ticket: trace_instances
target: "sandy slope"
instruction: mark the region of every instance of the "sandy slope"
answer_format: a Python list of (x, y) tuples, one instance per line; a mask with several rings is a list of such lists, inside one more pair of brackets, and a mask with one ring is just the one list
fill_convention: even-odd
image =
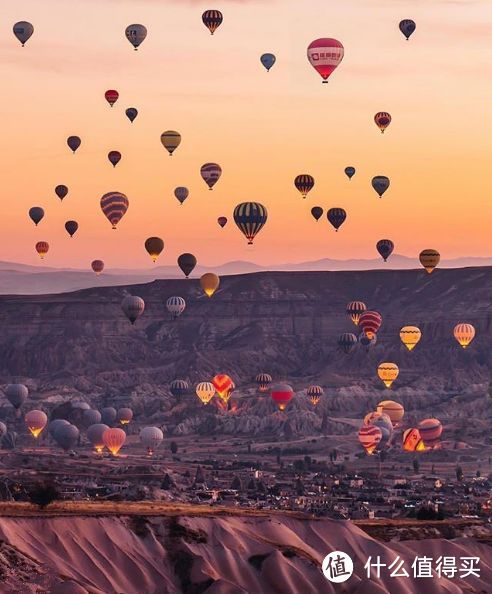
[[(471, 539), (408, 541), (387, 544), (377, 541), (350, 522), (304, 520), (273, 514), (272, 517), (142, 517), (0, 518), (0, 590), (1, 594), (42, 592), (56, 594), (177, 594), (306, 594), (343, 592), (349, 594), (429, 594), (473, 592), (492, 592), (492, 549)], [(481, 580), (474, 578), (462, 583), (457, 579), (391, 579), (385, 575), (379, 580), (366, 581), (363, 566), (367, 557), (380, 555), (383, 561), (390, 563), (397, 554), (406, 559), (409, 569), (416, 554), (437, 557), (444, 554), (458, 557), (476, 555), (481, 557)], [(355, 574), (344, 585), (331, 585), (319, 570), (323, 557), (332, 550), (343, 550), (355, 559)], [(62, 580), (74, 580), (72, 584), (62, 584)]]

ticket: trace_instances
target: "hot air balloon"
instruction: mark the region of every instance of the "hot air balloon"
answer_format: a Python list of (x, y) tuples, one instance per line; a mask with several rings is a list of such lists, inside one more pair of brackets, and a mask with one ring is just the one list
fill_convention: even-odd
[(307, 395), (310, 400), (311, 404), (315, 407), (319, 402), (324, 393), (324, 391), (322, 387), (317, 385), (311, 385), (307, 390)]
[(115, 150), (113, 150), (108, 153), (108, 159), (113, 166), (114, 168), (118, 164), (121, 159), (122, 156), (120, 152)]
[(80, 146), (81, 145), (81, 141), (80, 137), (76, 136), (71, 136), (67, 138), (67, 144), (74, 154)]
[(352, 166), (347, 166), (344, 171), (349, 180), (355, 175), (356, 171), (356, 169)]
[(270, 374), (264, 373), (259, 373), (255, 378), (256, 384), (257, 382), (259, 392), (263, 392), (261, 393), (267, 392), (272, 381), (272, 378)]
[(307, 195), (315, 185), (315, 180), (311, 175), (307, 174), (301, 174), (296, 177), (294, 181), (294, 185), (301, 194), (304, 199)]
[(161, 133), (161, 142), (168, 152), (171, 157), (173, 152), (177, 149), (181, 142), (181, 136), (179, 132), (169, 130)]
[(94, 271), (96, 275), (100, 275), (104, 269), (104, 262), (101, 260), (95, 260), (91, 262), (91, 267), (93, 271)]
[(202, 275), (200, 279), (200, 284), (205, 294), (210, 298), (211, 298), (219, 286), (220, 282), (219, 276), (213, 273), (207, 273)]
[(28, 412), (25, 416), (25, 421), (27, 426), (33, 437), (37, 439), (46, 426), (48, 421), (48, 417), (43, 411), (37, 410), (33, 410)]
[(174, 194), (177, 199), (182, 205), (189, 195), (189, 191), (188, 188), (184, 187), (178, 187), (174, 189)]
[(103, 432), (102, 440), (105, 446), (110, 451), (113, 456), (117, 456), (120, 450), (124, 444), (126, 440), (126, 434), (124, 430), (119, 428), (110, 428)]
[(104, 214), (111, 224), (113, 229), (116, 229), (117, 225), (123, 217), (127, 211), (129, 206), (129, 200), (125, 195), (116, 191), (110, 192), (103, 195), (100, 201), (101, 210), (102, 210)]
[(0, 422), (0, 438), (4, 436), (7, 432), (7, 427), (4, 422)]
[(202, 382), (197, 385), (196, 389), (196, 393), (201, 402), (205, 405), (208, 404), (215, 394), (215, 388), (211, 382)]
[(403, 326), (400, 331), (400, 338), (402, 342), (406, 347), (410, 351), (412, 351), (421, 339), (422, 334), (419, 328), (415, 326)]
[(276, 61), (276, 57), (274, 54), (270, 53), (264, 53), (260, 58), (261, 63), (265, 68), (268, 72), (269, 72), (271, 68), (272, 68)]
[(423, 441), (426, 448), (432, 449), (436, 448), (439, 444), (440, 438), (442, 434), (443, 429), (442, 424), (438, 419), (433, 418), (429, 418), (422, 421), (418, 424), (418, 429)]
[(29, 211), (29, 216), (36, 226), (37, 226), (39, 222), (43, 219), (45, 213), (43, 208), (39, 207), (31, 207)]
[(55, 192), (58, 197), (62, 202), (68, 193), (68, 187), (64, 185), (59, 185), (55, 187)]
[(389, 429), (393, 430), (393, 426), (390, 417), (384, 412), (373, 411), (369, 413), (364, 417), (364, 424), (371, 425), (377, 420), (382, 418), (384, 422)]
[(133, 417), (133, 410), (127, 407), (123, 407), (117, 410), (117, 417), (118, 421), (122, 426), (127, 425), (132, 421)]
[(384, 362), (379, 364), (377, 371), (379, 377), (383, 382), (385, 386), (389, 389), (397, 378), (399, 374), (399, 370), (398, 366), (394, 363), (388, 362)]
[(60, 426), (66, 425), (70, 425), (69, 421), (68, 421), (64, 419), (55, 419), (51, 421), (50, 421), (48, 425), (48, 431), (50, 435), (54, 438), (54, 435), (57, 430)]
[(365, 424), (360, 427), (358, 434), (358, 439), (362, 446), (365, 450), (368, 455), (372, 455), (375, 451), (381, 441), (382, 437), (382, 432), (380, 428), (372, 425), (367, 425)]
[(212, 383), (218, 395), (223, 401), (227, 402), (231, 394), (235, 387), (233, 380), (229, 376), (225, 374), (216, 374), (212, 380)]
[(1, 448), (3, 449), (10, 450), (14, 450), (16, 447), (18, 436), (18, 434), (14, 431), (9, 431), (4, 435), (2, 436), (1, 441)]
[(341, 226), (344, 222), (346, 220), (347, 214), (345, 210), (341, 208), (330, 208), (327, 213), (327, 219), (335, 229), (337, 231)]
[(136, 108), (132, 107), (125, 109), (125, 113), (132, 124), (134, 120), (135, 120), (138, 115), (138, 111)]
[(378, 331), (382, 323), (382, 315), (375, 311), (368, 310), (360, 315), (359, 322), (359, 326), (368, 338), (372, 338)]
[(355, 325), (359, 325), (359, 321), (362, 314), (367, 310), (367, 306), (363, 302), (359, 301), (352, 301), (347, 304), (346, 309), (347, 314)]
[(394, 250), (394, 244), (391, 240), (387, 239), (383, 239), (378, 241), (376, 245), (376, 249), (383, 259), (385, 263)]
[(126, 316), (130, 321), (132, 326), (138, 318), (143, 314), (145, 307), (145, 303), (143, 299), (137, 296), (128, 295), (124, 297), (124, 298), (121, 304), (122, 309)]
[(363, 346), (367, 347), (374, 346), (377, 342), (377, 335), (375, 334), (370, 338), (363, 332), (361, 332), (358, 337), (359, 343)]
[[(366, 424), (372, 426), (377, 427), (381, 430), (382, 434), (382, 438), (377, 448), (379, 450), (384, 449), (388, 444), (393, 434), (393, 426), (390, 417), (385, 413), (376, 412), (371, 414), (369, 419)], [(365, 423), (368, 416), (366, 414)]]
[(177, 262), (179, 267), (185, 275), (187, 279), (191, 273), (194, 269), (197, 263), (197, 259), (193, 254), (189, 253), (184, 253), (179, 256)]
[(202, 20), (203, 24), (207, 27), (212, 36), (216, 30), (221, 24), (223, 21), (223, 17), (222, 13), (218, 10), (206, 10), (202, 15)]
[(70, 424), (60, 424), (56, 429), (53, 434), (54, 439), (60, 447), (66, 451), (71, 450), (77, 443), (79, 439), (80, 435), (79, 429), (76, 426), (69, 423)]
[(382, 197), (385, 192), (386, 192), (390, 185), (390, 181), (388, 177), (379, 175), (372, 178), (372, 186), (380, 198)]
[(227, 217), (223, 216), (219, 216), (217, 220), (218, 223), (221, 228), (224, 228), (228, 221)]
[(76, 221), (70, 220), (65, 222), (65, 228), (67, 232), (72, 238), (78, 229), (78, 224)]
[(200, 172), (202, 178), (208, 186), (211, 191), (213, 187), (221, 177), (222, 170), (219, 164), (213, 163), (205, 163), (201, 168)]
[(149, 237), (145, 242), (145, 248), (154, 263), (155, 263), (164, 248), (164, 242), (161, 238), (157, 237)]
[(425, 249), (420, 253), (419, 258), (420, 262), (425, 269), (430, 275), (440, 262), (440, 253), (433, 249)]
[(34, 28), (32, 24), (25, 21), (21, 21), (14, 24), (13, 28), (13, 32), (15, 36), (21, 43), (22, 47), (24, 47), (26, 42), (28, 41), (33, 34)]
[(44, 259), (44, 256), (48, 253), (49, 249), (49, 245), (48, 242), (42, 241), (36, 243), (35, 248), (41, 259)]
[(125, 31), (125, 35), (128, 40), (132, 45), (136, 51), (145, 39), (147, 35), (147, 30), (145, 26), (140, 24), (132, 24), (127, 27)]
[(275, 384), (271, 389), (271, 397), (277, 406), (280, 411), (284, 411), (287, 405), (292, 399), (294, 396), (294, 390), (290, 385), (286, 384)]
[(189, 385), (187, 381), (180, 379), (175, 379), (170, 384), (170, 391), (172, 395), (176, 397), (180, 397), (186, 395), (189, 389)]
[(414, 32), (416, 28), (416, 24), (413, 20), (409, 19), (405, 19), (399, 22), (399, 28), (402, 33), (405, 37), (407, 41), (408, 41), (410, 37)]
[(177, 319), (184, 311), (186, 307), (186, 302), (184, 298), (177, 296), (172, 296), (167, 299), (166, 303), (166, 307), (169, 313), (172, 315), (173, 319)]
[(404, 451), (411, 452), (420, 452), (425, 450), (425, 445), (423, 441), (420, 433), (418, 429), (414, 428), (410, 428), (403, 431), (402, 442), (402, 446)]
[(324, 212), (322, 207), (316, 206), (311, 209), (311, 213), (314, 219), (317, 221), (321, 218)]
[(323, 83), (327, 83), (329, 77), (341, 62), (344, 56), (344, 47), (338, 40), (329, 38), (322, 38), (314, 41), (308, 46), (307, 52), (307, 56), (310, 63), (317, 71), (323, 79)]
[(476, 332), (474, 326), (468, 323), (458, 323), (454, 328), (454, 336), (458, 343), (465, 349), (468, 347), (473, 340)]
[(111, 425), (116, 421), (117, 415), (117, 410), (113, 407), (106, 407), (101, 410), (102, 419), (102, 423), (109, 425)]
[(107, 90), (105, 93), (105, 98), (108, 103), (109, 103), (110, 107), (114, 107), (113, 106), (117, 101), (119, 97), (119, 95), (118, 91), (111, 89), (112, 90)]
[(144, 427), (140, 432), (140, 440), (142, 444), (147, 450), (148, 455), (152, 456), (155, 450), (159, 447), (162, 442), (164, 438), (163, 432), (160, 428), (156, 427)]
[(339, 336), (338, 341), (338, 347), (346, 354), (350, 354), (354, 350), (358, 343), (358, 340), (355, 334), (349, 333), (344, 333)]
[(239, 204), (235, 207), (233, 215), (236, 225), (246, 238), (248, 241), (248, 245), (252, 245), (255, 237), (261, 230), (267, 221), (268, 215), (266, 207), (257, 202), (245, 202)]
[(385, 413), (391, 420), (393, 427), (397, 427), (401, 422), (403, 418), (405, 413), (404, 408), (400, 403), (390, 400), (386, 400), (379, 402), (376, 408), (377, 412)]
[(374, 120), (376, 124), (381, 131), (381, 133), (384, 133), (385, 129), (388, 127), (392, 120), (392, 119), (391, 115), (387, 112), (379, 112), (374, 115)]
[(88, 409), (83, 411), (82, 416), (82, 421), (84, 428), (88, 428), (93, 425), (101, 423), (102, 414), (98, 410), (94, 409)]
[(87, 430), (87, 437), (89, 441), (96, 451), (99, 455), (104, 449), (105, 445), (103, 439), (104, 432), (110, 428), (107, 424), (98, 423), (90, 426)]

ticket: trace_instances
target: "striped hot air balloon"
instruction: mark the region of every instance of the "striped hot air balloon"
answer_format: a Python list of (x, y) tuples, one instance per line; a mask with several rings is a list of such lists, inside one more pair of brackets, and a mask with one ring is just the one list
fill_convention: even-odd
[(402, 342), (409, 351), (413, 350), (420, 340), (422, 335), (420, 329), (415, 326), (403, 326), (400, 331), (400, 338)]
[(347, 304), (346, 309), (347, 314), (355, 325), (359, 325), (359, 321), (361, 316), (367, 309), (366, 304), (360, 301), (352, 301)]
[(263, 392), (261, 393), (267, 392), (272, 381), (272, 377), (270, 374), (264, 373), (259, 373), (255, 378), (256, 384), (257, 382), (259, 392)]
[(404, 451), (411, 452), (420, 452), (425, 450), (425, 445), (422, 439), (420, 432), (417, 428), (409, 428), (404, 431), (402, 438), (402, 446)]
[(202, 20), (203, 24), (207, 27), (212, 36), (223, 21), (223, 17), (222, 13), (218, 10), (206, 10), (202, 15)]
[(175, 379), (170, 384), (170, 391), (173, 396), (178, 397), (183, 396), (187, 394), (189, 389), (189, 385), (187, 381), (180, 379)]
[(394, 250), (394, 242), (388, 239), (383, 239), (378, 241), (376, 245), (376, 249), (383, 259), (385, 263)]
[(201, 166), (200, 172), (202, 178), (208, 186), (211, 191), (214, 186), (220, 178), (222, 173), (222, 170), (219, 164), (213, 163), (207, 163)]
[(41, 259), (44, 259), (44, 256), (48, 253), (49, 249), (49, 243), (45, 241), (41, 241), (36, 243), (35, 248)]
[(294, 181), (294, 185), (301, 194), (303, 198), (306, 198), (307, 194), (311, 191), (315, 184), (315, 180), (311, 175), (307, 174), (301, 174), (296, 177)]
[(166, 303), (166, 307), (168, 311), (174, 319), (177, 319), (184, 311), (186, 307), (186, 303), (185, 299), (179, 296), (172, 296), (167, 299)]
[(200, 382), (196, 387), (196, 393), (201, 402), (205, 405), (208, 404), (215, 394), (216, 392), (214, 385), (210, 382)]
[(179, 186), (181, 187), (176, 187), (174, 191), (174, 194), (176, 198), (180, 203), (182, 205), (184, 201), (188, 198), (189, 194), (189, 192), (188, 188)]
[(162, 133), (160, 139), (161, 137), (161, 142), (168, 152), (171, 157), (173, 152), (177, 149), (181, 142), (181, 136), (179, 132), (171, 130), (169, 130)]
[(311, 385), (307, 390), (307, 395), (310, 401), (313, 406), (316, 406), (319, 402), (324, 393), (324, 391), (322, 387), (318, 385)]
[(368, 338), (372, 338), (378, 331), (381, 326), (382, 322), (382, 315), (375, 311), (367, 310), (360, 315), (359, 320), (359, 326)]
[(350, 354), (354, 350), (358, 343), (358, 340), (356, 335), (352, 333), (344, 333), (339, 336), (338, 341), (338, 346), (342, 352), (346, 354)]
[(113, 192), (109, 192), (103, 195), (100, 201), (101, 210), (104, 214), (111, 224), (113, 229), (116, 229), (116, 227), (127, 211), (129, 206), (129, 201), (127, 197), (120, 192), (114, 191)]
[(218, 374), (212, 379), (212, 383), (219, 397), (226, 403), (229, 399), (231, 394), (235, 387), (233, 380), (226, 374)]
[(399, 374), (399, 370), (398, 366), (394, 363), (390, 362), (384, 362), (380, 363), (377, 370), (378, 376), (387, 388), (389, 389), (397, 378)]
[(131, 323), (133, 325), (138, 318), (144, 313), (145, 307), (145, 303), (143, 299), (137, 296), (127, 295), (122, 301), (121, 306), (124, 313)]
[(419, 258), (420, 262), (425, 269), (430, 275), (440, 262), (440, 255), (438, 251), (433, 249), (425, 249), (420, 253)]
[(346, 211), (342, 208), (335, 207), (337, 208), (332, 208), (328, 210), (327, 214), (327, 218), (330, 223), (335, 229), (337, 232), (341, 226), (345, 221), (347, 217)]
[(252, 245), (255, 237), (267, 222), (268, 214), (266, 207), (259, 203), (255, 202), (245, 202), (237, 205), (234, 210), (233, 216), (236, 224), (248, 241), (248, 245)]
[(387, 112), (379, 112), (374, 115), (374, 120), (376, 124), (381, 131), (381, 133), (384, 133), (385, 129), (389, 126), (392, 120), (392, 119), (391, 115)]
[(385, 400), (378, 403), (376, 410), (378, 412), (384, 413), (390, 417), (393, 427), (397, 427), (401, 422), (404, 416), (405, 411), (403, 406), (399, 403), (392, 400)]
[(418, 429), (423, 441), (426, 448), (434, 449), (438, 446), (442, 433), (443, 429), (442, 424), (438, 419), (434, 418), (430, 418), (422, 421), (418, 424)]
[(474, 326), (468, 323), (458, 323), (454, 328), (454, 336), (458, 343), (465, 349), (470, 345), (474, 338), (476, 333)]
[(381, 441), (382, 437), (382, 432), (380, 428), (373, 425), (367, 425), (365, 424), (360, 427), (358, 434), (358, 439), (362, 446), (365, 450), (368, 455), (372, 455), (378, 446)]

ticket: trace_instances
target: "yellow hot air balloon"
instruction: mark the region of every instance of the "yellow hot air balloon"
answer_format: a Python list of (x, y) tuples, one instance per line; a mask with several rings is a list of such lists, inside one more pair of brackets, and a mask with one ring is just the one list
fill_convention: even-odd
[(196, 387), (196, 393), (201, 402), (205, 405), (208, 404), (215, 394), (216, 392), (214, 385), (210, 382), (200, 382)]
[(177, 149), (181, 142), (181, 137), (180, 133), (172, 130), (169, 130), (161, 134), (161, 142), (168, 152), (171, 157), (173, 152)]
[(455, 326), (454, 331), (454, 336), (457, 341), (464, 349), (468, 347), (473, 340), (475, 336), (476, 332), (474, 326), (468, 323), (460, 323)]
[(422, 335), (420, 329), (415, 326), (403, 326), (400, 331), (400, 338), (402, 342), (410, 352), (413, 350), (420, 340)]
[(219, 286), (220, 282), (220, 277), (213, 273), (207, 273), (202, 275), (200, 279), (200, 283), (203, 291), (209, 298), (213, 296)]
[(426, 249), (421, 252), (419, 256), (420, 262), (425, 269), (430, 275), (433, 271), (440, 261), (440, 255), (438, 251), (434, 249)]
[(399, 403), (392, 400), (385, 400), (378, 403), (376, 410), (379, 413), (383, 413), (387, 415), (390, 419), (394, 427), (398, 426), (402, 420), (404, 416), (405, 411), (403, 406)]
[(381, 379), (387, 388), (391, 388), (392, 384), (397, 378), (399, 374), (399, 370), (398, 366), (394, 363), (390, 362), (384, 362), (379, 365), (377, 370), (379, 378)]

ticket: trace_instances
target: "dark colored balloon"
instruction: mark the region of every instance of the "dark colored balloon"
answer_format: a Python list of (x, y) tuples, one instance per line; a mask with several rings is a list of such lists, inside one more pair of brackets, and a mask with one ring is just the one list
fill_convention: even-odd
[(399, 24), (399, 28), (402, 33), (406, 38), (407, 42), (409, 38), (412, 34), (413, 34), (416, 29), (416, 24), (413, 20), (409, 19), (403, 19)]
[(252, 245), (255, 237), (267, 222), (268, 214), (266, 207), (259, 203), (255, 202), (246, 202), (240, 204), (235, 207), (233, 216), (236, 224), (248, 241), (248, 245)]
[(163, 250), (164, 248), (164, 241), (159, 237), (149, 237), (145, 242), (145, 248), (148, 253), (151, 257), (151, 258), (154, 263)]
[(338, 341), (338, 346), (344, 353), (348, 354), (352, 352), (358, 344), (358, 340), (357, 336), (352, 333), (344, 333), (339, 336)]
[(77, 136), (71, 136), (67, 138), (67, 143), (70, 149), (75, 153), (80, 146), (81, 144), (81, 139)]
[(29, 211), (29, 216), (31, 219), (35, 224), (37, 226), (39, 222), (43, 219), (45, 213), (44, 212), (43, 208), (39, 207), (32, 207)]
[(355, 175), (356, 171), (356, 169), (352, 166), (347, 166), (344, 171), (348, 178), (350, 179)]
[(221, 216), (222, 217), (218, 217), (217, 221), (219, 225), (223, 228), (227, 223), (228, 221), (227, 217)]
[(311, 209), (311, 213), (312, 215), (315, 219), (317, 221), (321, 218), (324, 212), (323, 208), (319, 207), (320, 206), (316, 206)]
[(118, 164), (121, 159), (121, 153), (118, 151), (110, 151), (108, 154), (108, 159), (113, 166), (114, 168)]
[(388, 177), (384, 176), (375, 176), (372, 180), (372, 186), (379, 196), (380, 198), (386, 192), (390, 185), (390, 181)]
[(378, 241), (376, 245), (377, 252), (384, 258), (385, 263), (394, 250), (394, 244), (391, 240), (385, 239), (381, 239), (383, 240)]
[(191, 273), (194, 269), (197, 263), (196, 257), (192, 254), (188, 253), (184, 253), (179, 256), (177, 262), (179, 267), (185, 275), (187, 279)]
[(307, 174), (301, 174), (296, 177), (294, 181), (294, 185), (304, 198), (306, 198), (307, 194), (311, 191), (315, 184), (315, 180), (311, 175)]
[(223, 20), (223, 16), (221, 12), (217, 10), (206, 10), (202, 15), (202, 21), (209, 30), (212, 36), (216, 30), (221, 24)]
[(330, 208), (327, 213), (327, 219), (332, 225), (335, 229), (337, 231), (344, 222), (346, 220), (347, 214), (345, 210), (341, 208)]
[(260, 60), (262, 64), (266, 69), (269, 72), (271, 68), (272, 68), (276, 61), (276, 57), (274, 54), (270, 53), (266, 53), (261, 56)]
[(183, 396), (188, 393), (189, 389), (189, 383), (185, 380), (178, 379), (171, 382), (170, 387), (170, 391), (172, 395), (176, 397)]
[(135, 120), (138, 115), (138, 111), (136, 108), (132, 107), (129, 108), (124, 112), (132, 124), (134, 120)]
[(113, 407), (106, 407), (101, 410), (101, 414), (102, 418), (101, 419), (102, 423), (106, 424), (110, 426), (116, 421), (117, 415), (117, 410)]
[(62, 200), (65, 198), (69, 191), (67, 186), (63, 185), (58, 185), (57, 187), (56, 185), (55, 191), (56, 195)]
[(78, 224), (76, 221), (70, 220), (65, 223), (65, 228), (71, 238), (75, 234), (78, 229)]

